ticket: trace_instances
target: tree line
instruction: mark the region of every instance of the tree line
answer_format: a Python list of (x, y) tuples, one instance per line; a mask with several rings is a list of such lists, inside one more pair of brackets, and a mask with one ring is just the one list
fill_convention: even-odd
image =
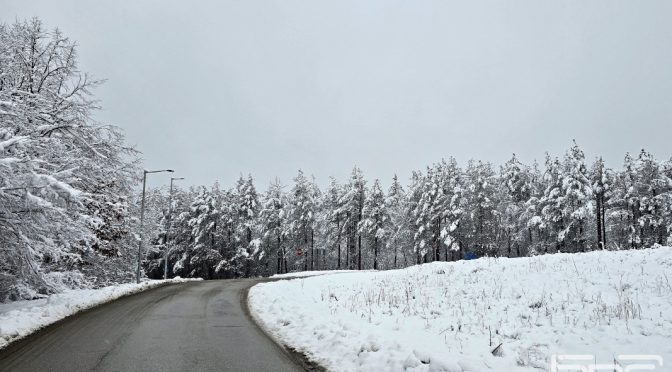
[[(575, 143), (562, 157), (546, 156), (544, 164), (523, 164), (515, 155), (498, 168), (488, 162), (471, 160), (462, 168), (453, 157), (436, 163), (423, 170), (413, 172), (406, 186), (395, 175), (388, 189), (384, 191), (379, 180), (367, 181), (359, 168), (355, 167), (349, 179), (343, 184), (332, 178), (328, 187), (321, 191), (313, 178), (300, 171), (289, 186), (274, 180), (263, 194), (258, 193), (251, 176), (241, 177), (232, 189), (197, 187), (176, 191), (171, 208), (167, 206), (166, 190), (154, 190), (153, 199), (156, 234), (144, 265), (150, 277), (162, 277), (166, 255), (170, 275), (210, 278), (244, 277), (303, 270), (344, 269), (390, 269), (434, 261), (448, 261), (485, 256), (517, 257), (562, 252), (581, 252), (600, 249), (634, 249), (669, 243), (672, 226), (672, 161), (659, 161), (643, 149), (636, 157), (626, 154), (622, 169), (609, 169), (600, 157), (588, 164), (582, 149)], [(174, 215), (169, 224), (168, 212)]]

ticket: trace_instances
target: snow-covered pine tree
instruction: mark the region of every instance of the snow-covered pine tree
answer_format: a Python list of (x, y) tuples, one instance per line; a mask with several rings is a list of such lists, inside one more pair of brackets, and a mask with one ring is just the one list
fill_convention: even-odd
[(665, 178), (669, 180), (668, 187), (668, 191), (663, 194), (662, 199), (667, 201), (664, 203), (665, 207), (662, 212), (664, 219), (664, 224), (666, 228), (667, 239), (665, 244), (672, 247), (672, 190), (669, 188), (672, 187), (672, 157), (661, 164), (662, 172)]
[(267, 257), (276, 257), (276, 267), (275, 272), (279, 274), (287, 271), (287, 251), (284, 242), (288, 233), (287, 220), (287, 212), (288, 204), (287, 197), (283, 189), (284, 187), (277, 178), (275, 181), (271, 183), (263, 199), (262, 206), (259, 216), (260, 220), (261, 234), (267, 247)]
[(254, 238), (257, 228), (257, 220), (260, 206), (259, 205), (258, 197), (252, 176), (248, 175), (247, 179), (240, 178), (237, 184), (236, 192), (237, 210), (237, 219), (236, 226), (239, 246), (234, 259), (238, 265), (242, 265), (242, 273), (244, 277), (250, 277), (255, 269), (254, 265), (257, 260), (263, 258), (263, 252), (260, 248), (260, 240)]
[(413, 171), (411, 177), (411, 182), (409, 186), (408, 199), (408, 209), (407, 207), (408, 218), (411, 222), (409, 227), (412, 233), (413, 245), (413, 251), (415, 255), (415, 264), (421, 264), (426, 253), (426, 249), (422, 235), (424, 231), (423, 219), (418, 219), (417, 216), (418, 207), (420, 204), (423, 192), (424, 181), (424, 177), (420, 171)]
[(589, 235), (587, 225), (592, 219), (593, 212), (591, 183), (589, 179), (583, 152), (574, 141), (574, 144), (566, 154), (562, 165), (561, 180), (561, 194), (557, 199), (561, 211), (563, 226), (558, 235), (558, 239), (564, 243), (566, 247), (574, 251), (585, 251), (589, 240)]
[(189, 277), (200, 277), (206, 279), (212, 279), (215, 275), (215, 268), (222, 258), (217, 245), (218, 235), (219, 210), (216, 204), (216, 200), (212, 192), (202, 186), (200, 191), (190, 208), (190, 218), (188, 223), (192, 230), (193, 243), (189, 265), (191, 269)]
[(329, 186), (323, 196), (322, 206), (325, 222), (323, 231), (327, 246), (332, 247), (336, 263), (335, 267), (340, 270), (342, 266), (342, 252), (341, 247), (344, 224), (344, 216), (340, 202), (343, 194), (342, 186), (337, 182), (335, 178), (331, 177)]
[(492, 255), (497, 254), (497, 245), (496, 236), (498, 221), (496, 180), (496, 176), (490, 163), (470, 160), (465, 173), (464, 182), (464, 188), (465, 202), (467, 206), (465, 210), (468, 221), (468, 229), (466, 233), (469, 249), (480, 255)]
[(590, 174), (591, 186), (595, 209), (594, 209), (596, 237), (597, 249), (606, 249), (607, 242), (606, 227), (606, 212), (607, 206), (611, 193), (610, 185), (611, 185), (610, 173), (608, 169), (606, 169), (603, 159), (601, 158), (597, 158), (591, 169)]
[(359, 228), (360, 234), (364, 234), (368, 239), (373, 249), (373, 270), (379, 270), (379, 250), (381, 246), (384, 246), (391, 233), (388, 228), (389, 224), (389, 216), (386, 209), (385, 200), (385, 196), (380, 185), (380, 181), (376, 178), (370, 190), (369, 195), (364, 204), (363, 213), (363, 217), (359, 224)]
[(448, 176), (444, 170), (447, 166), (446, 161), (442, 159), (442, 163), (436, 164), (428, 168), (422, 184), (422, 191), (417, 205), (414, 214), (418, 228), (415, 236), (417, 247), (422, 253), (425, 262), (430, 261), (439, 261), (442, 242), (441, 236), (444, 230), (443, 227), (444, 217), (451, 199), (448, 193), (453, 191), (443, 184), (448, 181)]
[(344, 191), (339, 202), (344, 219), (344, 228), (346, 240), (348, 269), (362, 269), (362, 237), (357, 231), (357, 227), (362, 218), (363, 209), (366, 195), (366, 181), (361, 170), (357, 167), (354, 167), (349, 181), (344, 188)]
[(389, 217), (386, 229), (390, 232), (385, 247), (387, 252), (392, 255), (390, 267), (394, 269), (398, 268), (400, 260), (399, 253), (401, 253), (404, 267), (408, 265), (406, 251), (407, 247), (412, 246), (412, 238), (410, 228), (412, 221), (409, 220), (408, 203), (406, 194), (396, 174), (389, 188), (385, 202), (385, 206), (388, 213)]
[(315, 217), (315, 195), (313, 187), (304, 174), (302, 170), (299, 170), (297, 175), (294, 179), (294, 185), (290, 193), (290, 225), (292, 241), (297, 251), (300, 251), (304, 271), (308, 270), (313, 260), (312, 244), (313, 240)]
[(528, 200), (524, 201), (519, 218), (520, 234), (526, 236), (521, 241), (521, 252), (516, 252), (522, 255), (533, 255), (543, 250), (540, 246), (545, 243), (542, 232), (547, 229), (544, 220), (542, 217), (542, 200), (545, 189), (543, 183), (543, 178), (538, 164), (535, 160), (532, 165), (527, 168), (528, 178), (526, 187), (531, 191)]
[(554, 246), (556, 251), (561, 251), (564, 246), (564, 236), (560, 237), (560, 233), (565, 230), (565, 223), (563, 219), (563, 208), (564, 198), (562, 192), (562, 168), (558, 158), (552, 158), (547, 153), (545, 164), (545, 171), (542, 177), (542, 182), (544, 190), (539, 201), (538, 205), (541, 221), (537, 221), (533, 218), (530, 223), (536, 225), (540, 233), (544, 235), (540, 240), (539, 248), (543, 249), (543, 252), (535, 250), (533, 253), (549, 253), (549, 246)]
[(527, 167), (518, 160), (514, 153), (512, 158), (501, 167), (500, 174), (500, 181), (502, 185), (502, 194), (500, 198), (500, 207), (501, 221), (500, 230), (503, 231), (506, 242), (507, 256), (512, 258), (512, 249), (516, 249), (516, 256), (521, 256), (521, 247), (525, 239), (525, 233), (526, 223), (521, 226), (521, 217), (526, 209), (526, 204), (530, 199), (532, 195), (532, 191), (530, 183), (530, 175)]
[(648, 247), (657, 244), (664, 245), (667, 234), (667, 225), (665, 217), (666, 208), (669, 208), (669, 194), (672, 189), (672, 180), (667, 177), (660, 164), (649, 152), (642, 149), (635, 163), (636, 181), (634, 185), (634, 197), (638, 199), (639, 209), (639, 217), (637, 221), (639, 229), (640, 241), (642, 245)]
[(461, 183), (462, 172), (456, 160), (451, 156), (448, 161), (441, 161), (439, 174), (441, 181), (442, 195), (438, 209), (440, 217), (443, 223), (439, 224), (440, 230), (440, 243), (445, 249), (444, 256), (446, 261), (455, 259), (454, 253), (461, 251), (460, 238), (460, 225), (461, 221), (464, 217), (464, 192)]
[(311, 176), (309, 183), (309, 190), (313, 203), (312, 220), (313, 220), (311, 232), (311, 241), (310, 245), (311, 255), (311, 259), (310, 266), (311, 270), (319, 270), (320, 251), (324, 252), (324, 247), (318, 247), (316, 244), (317, 239), (319, 239), (319, 235), (317, 225), (318, 221), (321, 216), (321, 206), (322, 194), (320, 189), (316, 182), (315, 177)]

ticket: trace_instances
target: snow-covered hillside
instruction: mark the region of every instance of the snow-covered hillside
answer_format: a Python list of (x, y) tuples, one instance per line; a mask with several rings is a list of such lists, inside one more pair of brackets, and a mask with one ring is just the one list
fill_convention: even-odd
[(592, 354), (598, 363), (614, 363), (615, 356), (623, 354), (660, 354), (666, 363), (672, 364), (672, 247), (632, 251), (602, 251), (580, 254), (558, 254), (517, 259), (491, 258), (450, 263), (437, 262), (395, 271), (340, 274), (259, 284), (251, 289), (249, 299), (251, 309), (260, 322), (280, 341), (303, 352), (330, 370), (339, 371), (500, 371), (504, 372), (548, 370), (551, 354)]

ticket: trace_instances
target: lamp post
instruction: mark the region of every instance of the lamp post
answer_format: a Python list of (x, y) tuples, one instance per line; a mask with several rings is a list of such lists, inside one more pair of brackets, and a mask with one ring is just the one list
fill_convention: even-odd
[(173, 184), (174, 181), (179, 180), (185, 180), (181, 177), (179, 178), (171, 178), (170, 181), (169, 204), (167, 221), (166, 242), (166, 247), (164, 257), (164, 280), (168, 279), (167, 278), (168, 268), (168, 256), (171, 250), (170, 245), (170, 233), (171, 229), (172, 209)]
[(172, 173), (175, 171), (168, 169), (164, 170), (160, 170), (152, 171), (143, 170), (143, 185), (141, 205), (140, 228), (140, 237), (137, 256), (136, 281), (136, 283), (140, 283), (141, 262), (142, 248), (143, 250), (144, 228), (144, 218), (145, 202), (146, 182), (147, 174), (154, 173), (167, 172)]

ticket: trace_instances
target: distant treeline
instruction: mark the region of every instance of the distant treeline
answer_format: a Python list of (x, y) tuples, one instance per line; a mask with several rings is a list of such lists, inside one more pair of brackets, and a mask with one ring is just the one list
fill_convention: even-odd
[(621, 169), (608, 169), (600, 157), (587, 165), (583, 152), (575, 143), (562, 158), (546, 156), (544, 165), (522, 163), (514, 156), (498, 168), (487, 162), (470, 160), (463, 169), (452, 157), (411, 174), (410, 183), (405, 187), (395, 175), (387, 192), (382, 191), (379, 180), (367, 181), (360, 169), (355, 167), (349, 180), (342, 184), (333, 179), (327, 189), (321, 190), (312, 178), (300, 171), (290, 186), (274, 181), (263, 194), (258, 194), (251, 177), (241, 178), (232, 189), (198, 187), (174, 192), (171, 223), (167, 217), (167, 190), (155, 190), (151, 196), (155, 219), (160, 230), (147, 257), (146, 270), (151, 277), (163, 276), (163, 258), (166, 249), (170, 249), (168, 261), (169, 275), (210, 278), (246, 277), (298, 270), (349, 269), (389, 269), (438, 260), (455, 260), (484, 256), (516, 257), (559, 252), (580, 252), (599, 249), (634, 249), (668, 243), (672, 226), (672, 161), (657, 161), (651, 154), (643, 150), (634, 158), (628, 154)]

